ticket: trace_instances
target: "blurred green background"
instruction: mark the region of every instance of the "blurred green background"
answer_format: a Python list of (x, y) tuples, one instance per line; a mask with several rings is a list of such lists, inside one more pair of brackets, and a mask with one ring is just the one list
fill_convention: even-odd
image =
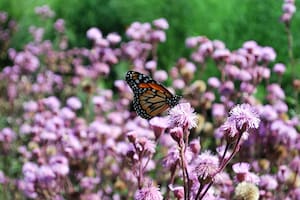
[[(277, 51), (277, 62), (282, 62), (289, 65), (287, 46), (287, 38), (284, 25), (279, 20), (282, 13), (282, 8), (283, 0), (229, 0), (225, 1), (215, 0), (207, 0), (203, 1), (197, 0), (133, 0), (129, 1), (119, 0), (47, 0), (41, 0), (37, 1), (31, 0), (2, 0), (0, 3), (0, 9), (8, 12), (11, 18), (15, 19), (19, 25), (19, 30), (14, 36), (11, 44), (14, 48), (21, 49), (25, 43), (31, 40), (28, 30), (30, 25), (41, 26), (46, 27), (46, 31), (45, 38), (55, 40), (55, 36), (53, 32), (53, 24), (51, 21), (46, 23), (37, 18), (34, 12), (35, 7), (47, 4), (54, 10), (56, 14), (53, 21), (59, 18), (63, 18), (66, 24), (67, 32), (71, 46), (88, 46), (89, 42), (86, 37), (86, 31), (93, 26), (100, 28), (104, 35), (111, 32), (116, 32), (124, 36), (126, 29), (133, 21), (150, 22), (155, 19), (163, 17), (168, 20), (170, 27), (167, 31), (167, 41), (159, 46), (159, 68), (169, 68), (181, 57), (189, 57), (189, 51), (185, 46), (185, 39), (190, 36), (204, 35), (213, 40), (216, 39), (222, 40), (230, 50), (238, 49), (245, 41), (254, 40), (261, 46), (271, 46)], [(294, 57), (298, 58), (300, 54), (299, 50), (300, 41), (297, 36), (300, 35), (300, 19), (300, 14), (296, 12), (293, 18), (291, 26), (294, 37)], [(299, 65), (295, 66), (300, 70)], [(289, 77), (289, 70), (286, 77)]]

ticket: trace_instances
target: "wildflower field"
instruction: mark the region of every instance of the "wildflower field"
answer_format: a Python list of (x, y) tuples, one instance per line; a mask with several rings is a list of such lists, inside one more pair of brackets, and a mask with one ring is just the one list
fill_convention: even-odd
[[(271, 45), (265, 46), (252, 39), (245, 40), (237, 49), (228, 48), (225, 41), (203, 35), (194, 34), (185, 38), (183, 54), (178, 56), (178, 49), (170, 48), (164, 53), (160, 47), (168, 40), (168, 32), (172, 27), (167, 18), (160, 16), (148, 21), (135, 20), (118, 32), (103, 32), (101, 27), (93, 26), (80, 30), (86, 45), (76, 45), (76, 37), (68, 31), (68, 21), (62, 18), (48, 5), (36, 6), (33, 11), (40, 24), (32, 24), (26, 29), (6, 11), (0, 11), (0, 200), (14, 199), (18, 200), (33, 199), (61, 200), (65, 199), (94, 200), (231, 200), (300, 200), (300, 65), (294, 45), (298, 45), (297, 35), (293, 36), (293, 22), (296, 18), (296, 2), (292, 0), (283, 0), (280, 4), (277, 26), (281, 28), (285, 39), (281, 46), (285, 50), (280, 56)], [(18, 41), (24, 44), (20, 46), (12, 40), (19, 33)], [(83, 21), (88, 15), (84, 13), (76, 13)], [(21, 34), (28, 36), (23, 40)], [(169, 58), (166, 52), (172, 52)]]

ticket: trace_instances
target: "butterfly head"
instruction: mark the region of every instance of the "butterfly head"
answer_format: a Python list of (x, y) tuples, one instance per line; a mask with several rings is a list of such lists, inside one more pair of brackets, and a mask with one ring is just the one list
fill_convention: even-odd
[(181, 99), (183, 97), (176, 95), (174, 95), (171, 99), (170, 97), (168, 104), (171, 106), (169, 107), (173, 107), (177, 105)]

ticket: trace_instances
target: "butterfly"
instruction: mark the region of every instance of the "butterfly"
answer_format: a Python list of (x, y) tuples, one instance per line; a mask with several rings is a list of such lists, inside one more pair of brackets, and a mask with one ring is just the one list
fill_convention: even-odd
[(126, 81), (131, 88), (134, 94), (133, 106), (138, 115), (146, 119), (150, 119), (160, 114), (169, 108), (171, 108), (178, 104), (181, 97), (177, 95), (174, 95), (161, 84), (151, 78), (151, 77), (135, 71), (128, 71), (126, 75)]

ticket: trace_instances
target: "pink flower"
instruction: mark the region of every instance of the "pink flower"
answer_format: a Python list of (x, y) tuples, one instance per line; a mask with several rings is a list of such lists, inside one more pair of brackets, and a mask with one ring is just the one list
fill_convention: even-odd
[(186, 39), (185, 43), (188, 48), (193, 48), (197, 46), (200, 42), (200, 41), (199, 37), (190, 37)]
[(241, 182), (245, 181), (248, 182), (256, 184), (260, 183), (259, 182), (259, 177), (255, 174), (251, 172), (249, 172), (250, 166), (248, 163), (241, 162), (243, 163), (237, 163), (232, 166), (233, 171), (236, 173), (236, 178), (235, 176), (236, 181)]
[(275, 190), (277, 188), (278, 184), (278, 183), (275, 177), (274, 177), (271, 175), (268, 174), (260, 176), (260, 181), (259, 183), (260, 187), (264, 188), (268, 190)]
[(158, 138), (163, 134), (165, 130), (168, 126), (168, 123), (167, 118), (163, 117), (155, 117), (153, 118), (149, 121), (150, 125), (152, 128), (155, 134), (156, 138)]
[(282, 166), (279, 166), (277, 173), (277, 177), (280, 182), (284, 182), (288, 181), (288, 180), (291, 176), (292, 172), (290, 168), (289, 167), (285, 165), (280, 165)]
[(5, 175), (3, 172), (3, 171), (0, 170), (0, 184), (3, 184), (7, 182)]
[(177, 186), (173, 187), (172, 185), (169, 185), (170, 190), (173, 191), (174, 195), (177, 200), (180, 200), (184, 198), (184, 188), (181, 186)]
[(281, 63), (278, 63), (274, 65), (273, 70), (274, 72), (280, 75), (282, 75), (285, 71), (286, 70), (286, 66), (285, 65)]
[(173, 81), (173, 85), (174, 89), (183, 89), (185, 86), (185, 82), (181, 79), (176, 79)]
[(69, 108), (67, 107), (65, 107), (61, 109), (59, 115), (62, 119), (66, 120), (70, 120), (75, 118), (76, 116), (74, 112)]
[(218, 172), (219, 166), (219, 160), (217, 156), (213, 155), (208, 151), (206, 151), (198, 156), (194, 161), (192, 165), (193, 166), (192, 169), (193, 173), (198, 177), (198, 179), (204, 180), (203, 181), (214, 177), (214, 175)]
[(65, 29), (64, 24), (65, 26), (65, 21), (63, 19), (59, 19), (55, 22), (54, 27), (57, 31), (61, 33), (64, 32)]
[(15, 140), (16, 136), (16, 133), (10, 128), (5, 128), (1, 130), (0, 133), (0, 141), (6, 143), (10, 143)]
[(23, 165), (22, 169), (23, 177), (24, 175), (24, 180), (27, 182), (32, 182), (36, 180), (37, 179), (37, 175), (38, 167), (36, 163), (31, 162), (27, 162)]
[(46, 165), (41, 165), (38, 169), (37, 174), (37, 178), (38, 180), (41, 184), (52, 185), (55, 180), (56, 176), (54, 172), (51, 168), (50, 166)]
[(293, 14), (296, 12), (296, 6), (292, 3), (284, 3), (282, 7), (282, 9), (284, 13)]
[(60, 106), (60, 102), (58, 98), (54, 96), (49, 96), (51, 97), (48, 97), (44, 99), (43, 98), (43, 102), (47, 107), (53, 111), (57, 111), (58, 110)]
[(276, 54), (275, 50), (271, 47), (264, 47), (260, 50), (262, 50), (262, 58), (267, 61), (271, 62), (275, 60), (276, 58)]
[(251, 74), (246, 70), (242, 69), (241, 69), (237, 75), (236, 77), (240, 80), (243, 81), (250, 81), (252, 78)]
[(115, 44), (119, 43), (121, 40), (120, 34), (119, 36), (117, 33), (109, 33), (106, 37), (106, 38), (110, 43)]
[(93, 27), (89, 29), (86, 34), (88, 39), (90, 39), (96, 41), (102, 38), (102, 34), (100, 30), (98, 28), (94, 27)]
[(175, 127), (171, 129), (170, 132), (171, 137), (179, 144), (181, 140), (183, 137), (183, 131), (182, 127)]
[(208, 79), (208, 85), (214, 88), (216, 88), (220, 87), (221, 84), (219, 79), (215, 77), (212, 77)]
[(230, 121), (234, 123), (235, 123), (236, 127), (239, 131), (241, 130), (246, 131), (249, 129), (257, 129), (259, 125), (260, 121), (259, 117), (257, 113), (256, 109), (249, 104), (242, 104), (236, 106), (230, 111), (230, 115), (228, 119)]
[(229, 57), (230, 55), (230, 51), (227, 49), (216, 49), (213, 54), (213, 56), (212, 54), (213, 59), (218, 60), (225, 59)]
[(157, 65), (157, 62), (155, 60), (151, 60), (147, 62), (146, 61), (145, 68), (145, 69), (150, 70), (151, 70), (151, 71), (156, 69)]
[(250, 166), (249, 164), (244, 162), (239, 162), (241, 163), (237, 163), (233, 164), (232, 168), (235, 173), (240, 174), (245, 174), (249, 172)]
[(98, 177), (83, 177), (80, 181), (80, 186), (85, 189), (92, 190), (93, 190), (96, 185), (99, 184), (100, 180), (100, 178)]
[(247, 183), (252, 183), (256, 185), (258, 185), (260, 180), (259, 176), (254, 173), (250, 172), (246, 174), (244, 181), (249, 182)]
[(189, 144), (190, 149), (195, 155), (199, 154), (199, 153), (201, 149), (200, 138), (196, 138), (192, 140), (191, 141)]
[(226, 116), (226, 112), (225, 107), (223, 104), (214, 103), (212, 106), (212, 116), (215, 118), (222, 118)]
[(35, 12), (36, 14), (41, 16), (45, 18), (50, 18), (54, 17), (55, 14), (48, 5), (42, 5), (44, 6), (37, 7), (35, 8)]
[(161, 19), (157, 19), (153, 21), (154, 26), (155, 26), (160, 29), (163, 29), (164, 30), (169, 28), (169, 25), (166, 19), (164, 18), (159, 18)]
[(189, 103), (182, 103), (177, 105), (169, 111), (169, 121), (170, 127), (174, 127), (179, 126), (184, 128), (182, 129), (189, 129), (193, 128), (197, 126), (197, 116), (193, 109)]
[[(168, 152), (167, 156), (163, 159), (162, 163), (163, 167), (167, 168), (171, 168), (175, 166), (175, 165), (179, 163), (180, 159), (179, 150), (173, 146), (168, 151)], [(189, 163), (191, 161), (193, 154), (190, 150), (189, 148), (188, 148), (185, 153), (185, 155), (184, 157), (186, 162)]]
[(56, 174), (64, 176), (68, 174), (70, 169), (69, 170), (68, 159), (65, 157), (60, 155), (56, 155), (51, 157), (49, 162), (52, 169)]
[(153, 41), (164, 42), (166, 41), (166, 35), (164, 31), (158, 30), (156, 30), (151, 33), (151, 38)]
[(23, 104), (23, 109), (27, 112), (36, 112), (38, 109), (38, 103), (34, 101), (30, 100), (31, 101), (25, 102)]
[(264, 105), (266, 106), (261, 106), (259, 110), (261, 118), (267, 121), (273, 121), (278, 118), (278, 115), (275, 109), (270, 105)]
[(168, 76), (167, 72), (163, 70), (158, 70), (154, 72), (153, 78), (159, 82), (163, 82), (163, 81), (167, 80)]
[(39, 59), (34, 55), (30, 52), (28, 51), (24, 51), (26, 52), (21, 52), (16, 55), (15, 59), (15, 63), (20, 66), (23, 67), (21, 68), (27, 72), (35, 72), (38, 68), (40, 64)]
[(82, 104), (80, 100), (76, 97), (71, 97), (67, 99), (67, 105), (74, 110), (77, 110), (81, 108), (82, 106)]
[(299, 173), (300, 171), (300, 157), (298, 156), (297, 156), (291, 161), (290, 166), (290, 168), (296, 172), (297, 173)]
[(163, 200), (163, 197), (161, 193), (157, 187), (151, 185), (147, 187), (145, 187), (136, 191), (134, 197), (135, 200)]
[(154, 153), (155, 153), (155, 149), (156, 145), (153, 141), (145, 137), (140, 137), (142, 138), (138, 138), (135, 144), (136, 148), (139, 152), (143, 152), (145, 156), (146, 155), (150, 155)]
[(8, 14), (5, 12), (1, 11), (0, 14), (0, 23), (4, 23), (8, 18)]
[(274, 83), (267, 86), (267, 88), (268, 94), (269, 92), (268, 98), (271, 100), (276, 100), (281, 99), (282, 101), (285, 97), (285, 94), (283, 89), (281, 88), (279, 84)]
[(256, 47), (257, 49), (258, 45), (255, 41), (247, 41), (243, 44), (243, 48), (249, 51), (249, 52), (253, 52)]

